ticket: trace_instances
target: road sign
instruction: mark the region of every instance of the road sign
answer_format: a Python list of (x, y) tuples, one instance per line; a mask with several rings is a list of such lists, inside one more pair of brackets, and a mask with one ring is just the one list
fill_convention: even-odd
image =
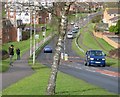
[(68, 54), (65, 54), (64, 59), (66, 62), (68, 59)]

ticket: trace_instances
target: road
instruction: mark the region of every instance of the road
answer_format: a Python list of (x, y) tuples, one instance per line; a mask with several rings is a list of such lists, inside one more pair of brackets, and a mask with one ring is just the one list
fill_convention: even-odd
[[(66, 42), (67, 46), (66, 44), (66, 52), (69, 56), (69, 61), (63, 61), (62, 59), (60, 66), (59, 65), (59, 70), (65, 73), (73, 76), (86, 81), (87, 82), (101, 87), (102, 88), (103, 88), (109, 91), (114, 93), (118, 93), (118, 70), (117, 68), (107, 67), (92, 67), (84, 66), (84, 59), (79, 57), (71, 48), (71, 40), (68, 40), (67, 38)], [(45, 65), (49, 67), (51, 67), (52, 63), (53, 54), (55, 53), (50, 54), (52, 53), (43, 53), (43, 50), (39, 55), (37, 59), (40, 62)], [(55, 40), (57, 39), (53, 39), (49, 45), (53, 47), (53, 52), (54, 50), (55, 44)]]
[[(109, 92), (118, 93), (116, 94), (120, 93), (120, 91), (117, 89), (119, 88), (118, 85), (118, 80), (119, 82), (118, 77), (119, 79), (120, 75), (118, 75), (118, 70), (117, 68), (107, 67), (94, 67), (90, 66), (90, 67), (84, 65), (84, 58), (82, 58), (75, 53), (72, 49), (71, 42), (73, 41), (70, 39), (66, 39), (65, 44), (66, 44), (65, 49), (66, 47), (65, 52), (69, 55), (69, 59), (70, 60), (66, 61), (61, 60), (61, 63), (59, 67), (59, 71), (63, 72), (70, 75), (83, 80), (91, 84), (96, 85), (109, 91)], [(52, 53), (43, 53), (43, 50), (39, 55), (37, 59), (40, 62), (45, 65), (49, 67), (51, 67), (52, 63), (53, 54), (55, 53), (50, 54)], [(49, 45), (53, 47), (53, 51), (55, 50), (55, 46), (57, 38), (56, 36), (49, 44)], [(85, 25), (86, 24), (88, 20), (86, 19), (84, 23), (83, 21), (83, 25)], [(89, 18), (92, 17), (91, 15)]]

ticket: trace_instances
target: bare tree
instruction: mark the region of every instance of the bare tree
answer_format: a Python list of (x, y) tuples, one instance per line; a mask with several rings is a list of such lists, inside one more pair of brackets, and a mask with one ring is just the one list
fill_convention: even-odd
[[(69, 12), (70, 7), (73, 2), (56, 2), (58, 3), (54, 3), (54, 8), (57, 8), (53, 11), (55, 12), (57, 17), (58, 17), (59, 25), (58, 29), (59, 29), (58, 39), (55, 50), (55, 53), (53, 57), (53, 61), (51, 69), (51, 72), (47, 88), (46, 93), (48, 95), (54, 95), (55, 93), (56, 81), (57, 77), (58, 69), (60, 63), (60, 59), (63, 41), (67, 30), (68, 20), (67, 16)], [(60, 11), (59, 12), (59, 13), (56, 12)]]

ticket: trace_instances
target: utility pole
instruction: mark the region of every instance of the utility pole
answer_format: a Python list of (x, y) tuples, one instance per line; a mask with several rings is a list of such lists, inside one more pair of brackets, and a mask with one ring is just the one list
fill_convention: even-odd
[[(35, 51), (36, 46), (35, 42), (36, 44), (35, 40), (35, 36), (36, 32), (35, 29), (35, 25), (36, 21), (35, 23), (36, 18), (35, 20), (36, 16), (36, 8), (34, 11), (34, 35), (33, 48), (33, 66), (35, 63), (35, 53), (36, 49)], [(35, 8), (35, 5), (34, 6)]]
[(31, 6), (30, 6), (29, 10), (30, 8), (30, 58), (32, 55), (32, 17)]

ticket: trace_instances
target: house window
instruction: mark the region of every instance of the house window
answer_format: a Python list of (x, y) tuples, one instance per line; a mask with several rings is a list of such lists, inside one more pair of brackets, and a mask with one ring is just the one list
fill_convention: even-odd
[(29, 15), (26, 11), (25, 15), (28, 16)]

